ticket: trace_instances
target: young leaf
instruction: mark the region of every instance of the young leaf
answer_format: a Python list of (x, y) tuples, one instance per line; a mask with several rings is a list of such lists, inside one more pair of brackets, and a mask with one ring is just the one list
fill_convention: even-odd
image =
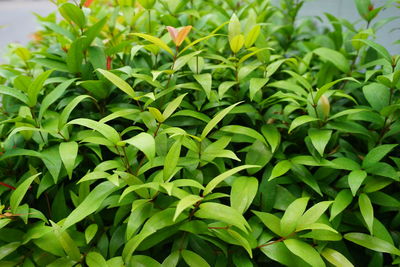
[(146, 40), (151, 42), (158, 47), (163, 49), (169, 53), (170, 55), (174, 55), (174, 54), (170, 48), (165, 42), (158, 38), (147, 34), (139, 33), (133, 33), (133, 35), (140, 37)]
[(260, 33), (261, 27), (260, 25), (255, 25), (249, 32), (246, 36), (245, 41), (245, 47), (248, 48), (252, 46), (256, 41)]
[(232, 52), (235, 54), (243, 47), (245, 40), (243, 35), (241, 34), (239, 34), (232, 38), (229, 42)]

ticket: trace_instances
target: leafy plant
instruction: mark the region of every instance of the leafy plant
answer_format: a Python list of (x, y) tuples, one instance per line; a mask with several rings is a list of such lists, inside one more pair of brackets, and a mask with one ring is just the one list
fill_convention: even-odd
[(0, 65), (0, 93), (2, 97), (0, 132), (1, 155), (0, 160), (0, 266), (7, 266), (306, 266), (386, 266), (400, 263), (399, 235), (400, 125), (400, 56), (391, 54), (374, 40), (374, 34), (390, 20), (373, 21), (383, 8), (396, 8), (393, 0), (381, 7), (374, 7), (371, 1), (359, 0), (354, 1), (362, 19), (355, 23), (324, 14), (332, 27), (319, 27), (315, 18), (299, 19), (297, 14), (305, 1), (283, 0), (276, 7), (268, 1), (224, 1), (122, 0), (115, 2), (86, 0), (80, 3), (56, 2), (60, 16), (37, 17), (43, 28), (28, 47), (12, 46), (9, 55), (9, 64)]

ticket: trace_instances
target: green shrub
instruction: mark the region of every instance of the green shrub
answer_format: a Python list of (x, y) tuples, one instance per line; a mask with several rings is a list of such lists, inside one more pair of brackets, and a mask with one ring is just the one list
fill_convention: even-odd
[(361, 19), (355, 24), (325, 13), (329, 27), (318, 26), (318, 18), (298, 19), (297, 15), (304, 1), (284, 0), (277, 7), (264, 0), (196, 0), (122, 0), (114, 2), (96, 0), (80, 4), (58, 3), (58, 14), (38, 18), (43, 28), (28, 47), (15, 46), (10, 50), (9, 64), (0, 66), (2, 104), (0, 130), (1, 155), (0, 160), (0, 266), (7, 266), (228, 266), (386, 266), (400, 263), (399, 235), (400, 217), (399, 169), (400, 165), (400, 103), (399, 98), (400, 60), (374, 41), (374, 34), (390, 20), (376, 21), (375, 16), (384, 8), (397, 8), (389, 3), (384, 7), (374, 7), (369, 0), (355, 0)]

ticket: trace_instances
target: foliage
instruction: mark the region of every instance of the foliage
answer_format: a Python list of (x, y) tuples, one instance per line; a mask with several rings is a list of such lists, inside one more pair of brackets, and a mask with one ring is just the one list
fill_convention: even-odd
[(0, 266), (254, 266), (386, 266), (400, 263), (399, 237), (400, 215), (399, 173), (400, 163), (400, 102), (399, 98), (400, 60), (374, 41), (374, 34), (390, 20), (379, 21), (373, 20), (383, 8), (396, 8), (393, 1), (382, 7), (374, 7), (369, 0), (355, 0), (361, 19), (354, 23), (324, 13), (330, 27), (318, 27), (317, 18), (299, 19), (297, 15), (304, 1), (284, 0), (276, 7), (266, 0), (228, 1), (121, 0), (114, 2), (90, 0), (78, 4), (57, 2), (59, 16), (38, 17), (42, 27), (29, 47), (13, 46), (8, 64), (0, 66), (0, 92), (2, 99), (0, 130), (0, 200), (2, 205), (0, 219)]

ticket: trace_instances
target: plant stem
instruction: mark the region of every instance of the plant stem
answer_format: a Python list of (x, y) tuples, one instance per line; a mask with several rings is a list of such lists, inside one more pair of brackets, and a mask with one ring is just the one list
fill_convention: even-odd
[(148, 28), (149, 34), (150, 34), (152, 30), (151, 23), (151, 11), (152, 10), (148, 9)]

